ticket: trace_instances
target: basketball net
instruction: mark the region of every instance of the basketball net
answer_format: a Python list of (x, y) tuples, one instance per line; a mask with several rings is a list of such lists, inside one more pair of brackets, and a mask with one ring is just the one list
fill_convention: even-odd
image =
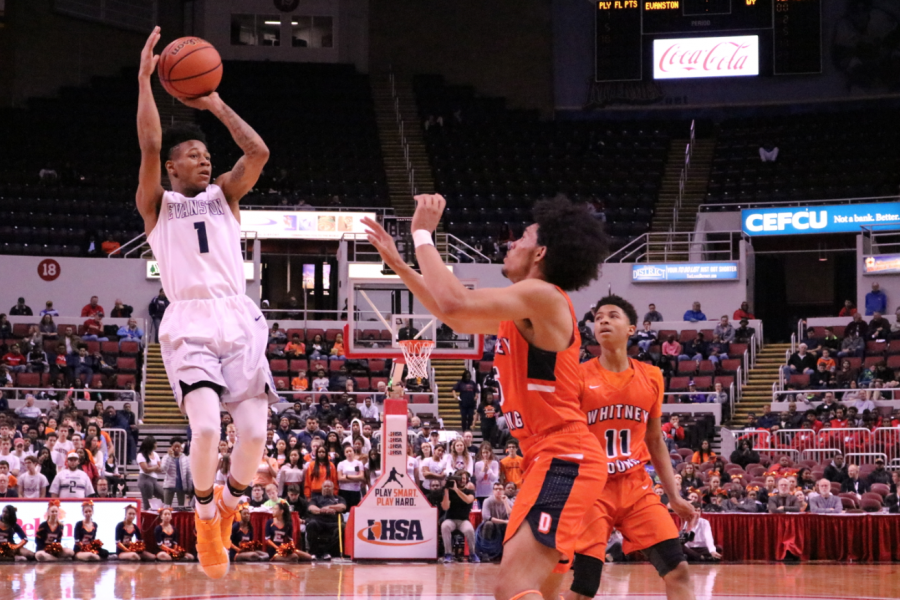
[(428, 371), (428, 362), (431, 354), (435, 346), (435, 342), (431, 340), (415, 339), (409, 340), (401, 340), (397, 342), (401, 347), (405, 361), (408, 367), (408, 375), (410, 378), (415, 377), (417, 384), (421, 384), (423, 379), (427, 379)]

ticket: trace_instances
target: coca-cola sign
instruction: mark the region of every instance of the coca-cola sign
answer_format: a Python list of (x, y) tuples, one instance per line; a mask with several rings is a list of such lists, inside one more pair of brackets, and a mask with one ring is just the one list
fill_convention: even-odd
[(759, 75), (759, 36), (740, 36), (673, 39), (654, 39), (654, 79), (671, 79), (752, 76)]

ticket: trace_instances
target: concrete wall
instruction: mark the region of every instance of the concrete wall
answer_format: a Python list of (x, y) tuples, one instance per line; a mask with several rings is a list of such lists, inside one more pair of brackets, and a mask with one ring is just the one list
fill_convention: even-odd
[[(365, 0), (301, 0), (297, 9), (288, 13), (280, 13), (274, 6), (272, 0), (200, 0), (198, 15), (198, 33), (217, 47), (223, 59), (298, 62), (353, 63), (361, 71), (368, 72), (368, 56), (369, 2)], [(282, 22), (280, 43), (278, 47), (262, 46), (232, 46), (230, 39), (232, 14), (268, 15), (281, 18)], [(334, 46), (330, 48), (316, 48), (292, 47), (290, 19), (284, 18), (292, 15), (333, 17)]]
[[(386, 70), (391, 64), (395, 71), (405, 73), (434, 73), (443, 75), (450, 83), (472, 85), (481, 94), (506, 97), (511, 106), (519, 108), (536, 108), (548, 113), (553, 109), (553, 50), (550, 0), (405, 0), (375, 0), (372, 5), (371, 20), (371, 57), (373, 70)], [(572, 3), (586, 3), (582, 0), (563, 0)]]
[[(47, 300), (52, 300), (55, 308), (62, 317), (78, 316), (83, 306), (89, 302), (91, 296), (96, 294), (109, 315), (116, 298), (121, 298), (125, 304), (134, 306), (134, 317), (149, 319), (148, 305), (162, 287), (159, 279), (146, 279), (146, 261), (138, 259), (74, 258), (55, 258), (60, 268), (58, 277), (52, 281), (44, 281), (38, 275), (38, 266), (46, 258), (26, 256), (1, 256), (0, 261), (0, 281), (6, 282), (0, 289), (0, 312), (7, 312), (21, 295), (37, 316)], [(247, 281), (247, 292), (249, 297), (259, 303), (259, 283)]]

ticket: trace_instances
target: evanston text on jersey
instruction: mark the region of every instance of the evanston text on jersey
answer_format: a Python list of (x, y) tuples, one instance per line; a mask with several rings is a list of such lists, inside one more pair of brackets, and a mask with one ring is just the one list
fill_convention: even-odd
[(221, 215), (225, 214), (220, 198), (202, 198), (200, 199), (185, 199), (185, 202), (175, 203), (170, 201), (166, 204), (169, 221), (175, 218), (179, 219), (204, 214)]

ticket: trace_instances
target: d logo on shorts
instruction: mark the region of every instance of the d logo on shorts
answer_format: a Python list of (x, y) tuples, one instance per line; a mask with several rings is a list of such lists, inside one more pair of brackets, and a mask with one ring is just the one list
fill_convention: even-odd
[(547, 534), (551, 532), (552, 526), (552, 517), (545, 512), (541, 512), (539, 517), (538, 526), (538, 531), (543, 534)]

